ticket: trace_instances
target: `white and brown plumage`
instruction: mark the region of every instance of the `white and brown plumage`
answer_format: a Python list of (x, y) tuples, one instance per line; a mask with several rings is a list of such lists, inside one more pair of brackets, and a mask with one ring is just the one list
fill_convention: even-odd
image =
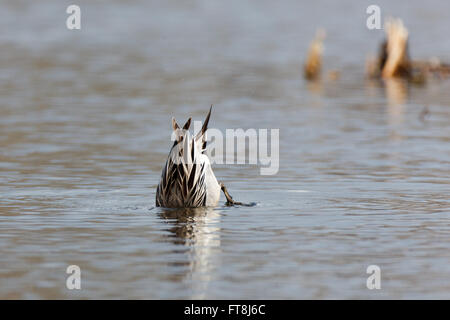
[(313, 80), (317, 79), (320, 75), (322, 65), (323, 43), (326, 36), (326, 33), (324, 29), (318, 29), (314, 38), (309, 47), (308, 52), (307, 59), (304, 65), (304, 77), (309, 80)]
[(432, 75), (438, 78), (443, 79), (450, 76), (450, 64), (440, 62), (439, 59), (432, 59), (428, 61), (414, 60), (409, 57), (409, 47), (408, 43), (409, 33), (407, 29), (404, 25), (401, 19), (390, 18), (386, 20), (384, 28), (386, 33), (386, 39), (382, 44), (377, 58), (371, 58), (366, 61), (366, 72), (370, 78), (402, 78), (419, 84), (424, 82), (428, 77)]
[(216, 206), (220, 198), (220, 192), (222, 185), (219, 184), (212, 170), (210, 161), (205, 151), (206, 147), (206, 132), (211, 113), (210, 109), (201, 129), (195, 136), (190, 134), (189, 129), (191, 122), (191, 117), (181, 129), (172, 117), (173, 136), (175, 141), (171, 149), (167, 160), (162, 172), (161, 179), (157, 188), (156, 197), (156, 206), (160, 207), (175, 208), (191, 208), (207, 206)]
[(190, 117), (181, 129), (174, 118), (172, 118), (173, 136), (174, 143), (171, 149), (167, 160), (162, 172), (161, 178), (156, 191), (156, 206), (170, 208), (186, 208), (209, 207), (216, 206), (220, 199), (220, 190), (222, 190), (227, 200), (226, 206), (236, 205), (253, 206), (255, 203), (247, 204), (239, 202), (233, 200), (223, 183), (218, 182), (212, 170), (211, 163), (206, 153), (206, 146), (207, 142), (206, 133), (211, 113), (212, 105), (200, 131), (194, 136), (190, 134), (189, 129), (191, 122)]

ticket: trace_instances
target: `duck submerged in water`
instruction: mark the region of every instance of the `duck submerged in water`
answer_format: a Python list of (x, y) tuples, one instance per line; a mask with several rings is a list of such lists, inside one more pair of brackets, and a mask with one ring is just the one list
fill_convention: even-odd
[(401, 19), (388, 18), (385, 23), (384, 29), (386, 33), (386, 40), (382, 43), (378, 57), (369, 59), (366, 63), (366, 72), (370, 78), (402, 78), (417, 83), (423, 83), (428, 77), (433, 76), (440, 78), (446, 78), (450, 76), (450, 64), (441, 63), (438, 59), (434, 58), (429, 61), (411, 60), (409, 53), (409, 46), (408, 41), (409, 33), (407, 29), (404, 25)]
[(326, 36), (326, 33), (324, 29), (318, 29), (314, 38), (309, 47), (306, 61), (303, 67), (304, 77), (308, 80), (314, 80), (319, 78), (322, 64), (323, 44), (324, 40)]
[(217, 206), (220, 199), (220, 191), (223, 191), (227, 200), (226, 205), (245, 205), (242, 203), (233, 201), (226, 188), (223, 184), (218, 182), (212, 170), (211, 164), (206, 152), (206, 143), (207, 145), (206, 133), (211, 113), (212, 105), (200, 131), (194, 136), (188, 131), (191, 123), (190, 117), (181, 129), (173, 117), (172, 122), (174, 142), (165, 165), (163, 169), (161, 177), (156, 193), (156, 206), (170, 208), (185, 208), (210, 207)]

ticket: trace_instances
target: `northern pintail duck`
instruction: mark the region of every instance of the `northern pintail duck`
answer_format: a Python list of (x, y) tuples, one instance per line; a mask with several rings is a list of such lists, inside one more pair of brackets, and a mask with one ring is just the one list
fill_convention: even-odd
[(161, 177), (156, 193), (156, 206), (170, 208), (184, 208), (209, 207), (218, 205), (221, 188), (227, 199), (227, 205), (242, 204), (238, 202), (233, 201), (223, 184), (218, 182), (213, 172), (210, 161), (206, 153), (206, 143), (207, 145), (206, 133), (211, 113), (212, 105), (200, 131), (195, 135), (191, 135), (189, 129), (191, 122), (190, 117), (181, 129), (174, 118), (172, 118), (173, 138), (174, 142), (165, 165), (163, 169)]

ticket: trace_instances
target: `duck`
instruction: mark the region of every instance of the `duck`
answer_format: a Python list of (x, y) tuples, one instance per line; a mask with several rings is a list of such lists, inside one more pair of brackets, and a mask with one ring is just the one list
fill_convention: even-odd
[(369, 58), (366, 63), (366, 72), (370, 78), (402, 78), (414, 83), (424, 83), (430, 75), (440, 78), (445, 78), (450, 76), (450, 65), (445, 63), (440, 62), (438, 58), (433, 58), (427, 61), (414, 60), (410, 58), (409, 49), (409, 33), (403, 22), (400, 18), (395, 18), (389, 17), (385, 22), (384, 29), (386, 34), (386, 38), (381, 45), (379, 53), (377, 58)]
[(172, 139), (174, 142), (171, 148), (167, 159), (162, 171), (161, 177), (156, 192), (156, 206), (167, 208), (188, 208), (211, 207), (217, 206), (220, 200), (220, 192), (222, 190), (227, 200), (226, 205), (244, 205), (240, 202), (234, 201), (223, 183), (219, 183), (212, 169), (211, 162), (206, 152), (207, 140), (206, 134), (212, 110), (212, 104), (200, 130), (196, 135), (190, 133), (189, 128), (193, 119), (191, 116), (181, 128), (173, 116), (172, 118)]

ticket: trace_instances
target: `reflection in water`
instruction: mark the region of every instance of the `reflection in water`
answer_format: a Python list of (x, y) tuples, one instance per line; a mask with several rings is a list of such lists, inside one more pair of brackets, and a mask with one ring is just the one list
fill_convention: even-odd
[(387, 106), (388, 110), (388, 124), (393, 130), (390, 134), (390, 138), (393, 140), (402, 140), (403, 137), (398, 133), (397, 127), (402, 124), (404, 119), (405, 105), (407, 101), (408, 93), (408, 88), (407, 83), (405, 80), (397, 78), (390, 78), (388, 79), (384, 79), (385, 89), (386, 95), (388, 102)]
[[(396, 78), (384, 79), (386, 94), (387, 98), (390, 106), (397, 106), (405, 104), (408, 96), (408, 89), (406, 80)], [(395, 114), (398, 114), (398, 112), (394, 111)]]
[(316, 79), (307, 82), (306, 86), (309, 92), (315, 95), (322, 95), (323, 93), (323, 85), (321, 80), (320, 79)]
[(209, 283), (213, 278), (212, 274), (215, 268), (218, 264), (218, 255), (216, 254), (220, 249), (220, 215), (218, 211), (212, 208), (184, 208), (182, 209), (164, 209), (158, 214), (161, 218), (166, 220), (172, 227), (168, 229), (172, 234), (173, 243), (186, 246), (189, 248), (187, 260), (188, 270), (184, 277), (187, 280), (192, 284), (192, 299), (202, 299), (206, 297), (205, 294)]

